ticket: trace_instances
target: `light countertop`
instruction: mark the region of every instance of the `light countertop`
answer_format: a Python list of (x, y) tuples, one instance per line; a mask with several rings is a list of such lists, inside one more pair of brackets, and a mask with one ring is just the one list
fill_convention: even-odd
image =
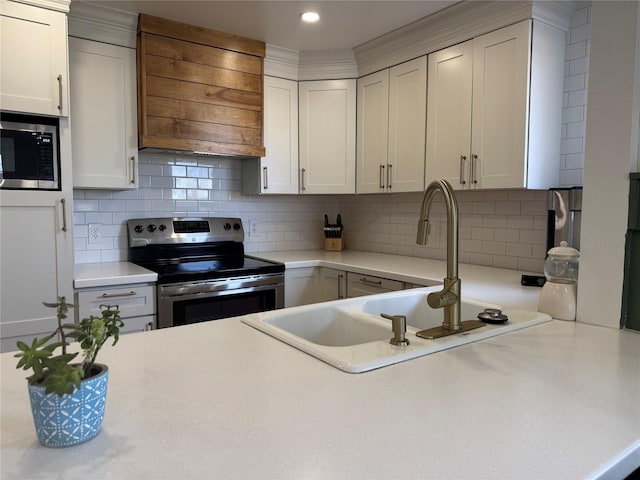
[(102, 263), (96, 263), (76, 264), (74, 268), (74, 288), (78, 289), (83, 288), (114, 286), (126, 284), (154, 282), (157, 280), (157, 273), (151, 271), (130, 262), (106, 262)]
[[(98, 360), (110, 366), (110, 381), (106, 416), (102, 432), (89, 443), (66, 449), (46, 449), (37, 442), (30, 410), (24, 372), (16, 370), (12, 353), (1, 354), (1, 478), (24, 479), (49, 478), (54, 471), (62, 478), (129, 479), (296, 479), (305, 478), (536, 479), (621, 478), (640, 465), (640, 333), (571, 322), (553, 321), (361, 374), (347, 374), (244, 324), (237, 318), (122, 336), (117, 347), (105, 346)], [(418, 283), (443, 281), (445, 262), (355, 251), (331, 252), (321, 251), (259, 253), (260, 257), (284, 262), (288, 268), (323, 266)], [(516, 308), (535, 310), (540, 288), (520, 286), (521, 272), (461, 264), (462, 296)], [(130, 270), (102, 263), (99, 269), (76, 270), (77, 280), (122, 282), (149, 281), (147, 277), (119, 275)]]
[[(446, 272), (446, 261), (379, 253), (348, 250), (337, 252), (321, 250), (310, 250), (308, 251), (264, 252), (256, 254), (262, 258), (285, 263), (286, 268), (296, 268), (321, 266), (371, 275), (428, 286), (442, 283)], [(520, 271), (459, 263), (459, 276), (461, 280), (461, 295), (465, 297), (499, 304), (504, 307), (536, 310), (540, 289), (536, 287), (524, 287), (520, 284), (522, 273), (542, 274), (538, 272), (520, 272)]]
[(1, 394), (1, 477), (9, 479), (82, 478), (127, 480), (158, 479), (329, 479), (352, 478), (536, 479), (621, 478), (640, 464), (640, 334), (563, 321), (554, 321), (361, 374), (347, 374), (233, 319), (122, 336), (117, 346), (105, 346), (98, 360), (109, 365), (110, 375), (106, 417), (101, 433), (88, 443), (65, 449), (49, 449), (38, 445), (31, 416), (24, 372), (16, 370), (11, 352), (0, 355), (2, 373)]

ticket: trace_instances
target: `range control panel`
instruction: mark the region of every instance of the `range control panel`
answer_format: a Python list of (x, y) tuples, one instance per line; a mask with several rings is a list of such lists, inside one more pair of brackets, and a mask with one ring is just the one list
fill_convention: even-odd
[(198, 243), (231, 241), (243, 243), (244, 239), (244, 232), (241, 219), (224, 217), (201, 217), (193, 218), (165, 217), (163, 218), (154, 218), (132, 219), (127, 221), (129, 243), (130, 247), (144, 246), (154, 244)]

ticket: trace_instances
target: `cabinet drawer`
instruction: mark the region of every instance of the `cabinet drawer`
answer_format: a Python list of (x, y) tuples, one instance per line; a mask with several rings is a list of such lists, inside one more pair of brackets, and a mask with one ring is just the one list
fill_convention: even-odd
[(374, 294), (400, 290), (404, 290), (404, 282), (379, 277), (348, 272), (347, 277), (347, 290), (348, 298)]
[(123, 319), (124, 325), (120, 330), (120, 334), (136, 333), (149, 331), (155, 329), (155, 325), (156, 319), (155, 315), (147, 315), (149, 316), (133, 317)]
[(154, 315), (156, 310), (155, 295), (155, 287), (150, 285), (128, 285), (120, 288), (84, 289), (76, 292), (76, 314), (78, 319), (83, 319), (91, 315), (100, 316), (101, 312), (100, 305), (119, 305), (121, 319), (137, 316)]

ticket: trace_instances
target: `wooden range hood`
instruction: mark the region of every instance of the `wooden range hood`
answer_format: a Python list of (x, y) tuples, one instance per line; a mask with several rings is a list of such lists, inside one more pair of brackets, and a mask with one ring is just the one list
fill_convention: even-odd
[(263, 62), (266, 48), (264, 42), (254, 40), (147, 15), (140, 13), (138, 21), (137, 51), (139, 148), (225, 156), (258, 157), (266, 155), (263, 143)]

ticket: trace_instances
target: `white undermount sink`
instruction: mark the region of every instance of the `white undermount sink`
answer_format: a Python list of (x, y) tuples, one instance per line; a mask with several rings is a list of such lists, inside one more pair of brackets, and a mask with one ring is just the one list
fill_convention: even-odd
[[(359, 373), (390, 365), (469, 343), (549, 321), (552, 317), (538, 312), (517, 310), (506, 310), (509, 321), (503, 324), (490, 324), (468, 332), (430, 340), (415, 336), (417, 331), (440, 325), (443, 319), (443, 309), (432, 310), (427, 303), (427, 293), (442, 289), (437, 286), (302, 306), (254, 314), (243, 318), (243, 322), (283, 342), (346, 372)], [(394, 346), (388, 342), (393, 336), (390, 320), (380, 317), (381, 313), (406, 316), (408, 346)], [(461, 302), (461, 320), (477, 319), (477, 315), (486, 308), (501, 308), (497, 305), (463, 298)]]

